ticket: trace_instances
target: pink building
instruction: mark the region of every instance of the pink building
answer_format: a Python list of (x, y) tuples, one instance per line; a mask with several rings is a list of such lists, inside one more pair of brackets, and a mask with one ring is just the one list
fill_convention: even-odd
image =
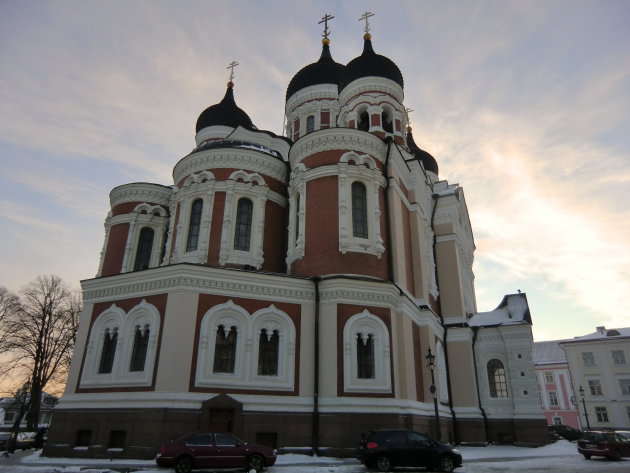
[(564, 424), (577, 429), (581, 429), (577, 407), (577, 399), (572, 388), (568, 364), (564, 350), (560, 346), (561, 340), (538, 342), (533, 343), (533, 358), (538, 386), (538, 391), (545, 416), (549, 425), (554, 424)]

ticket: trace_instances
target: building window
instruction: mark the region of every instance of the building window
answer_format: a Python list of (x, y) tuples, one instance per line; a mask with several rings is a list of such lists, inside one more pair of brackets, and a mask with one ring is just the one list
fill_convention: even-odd
[(241, 198), (238, 202), (237, 207), (236, 224), (234, 238), (234, 249), (244, 251), (249, 251), (250, 249), (251, 230), (253, 213), (253, 202), (246, 198)]
[(606, 407), (595, 407), (595, 411), (597, 419), (598, 422), (603, 423), (608, 423), (609, 421), (608, 415)]
[(134, 267), (134, 271), (142, 270), (149, 268), (151, 258), (154, 236), (154, 229), (147, 227), (143, 227), (140, 232), (138, 243)]
[(583, 352), (582, 355), (583, 362), (585, 367), (588, 367), (595, 366), (595, 360), (594, 356), (592, 352)]
[(279, 334), (278, 330), (271, 330), (263, 328), (260, 332), (259, 339), (258, 375), (267, 376), (276, 376), (278, 372)]
[(203, 199), (196, 199), (192, 204), (190, 216), (187, 244), (186, 251), (188, 252), (197, 250), (200, 230), (201, 224), (201, 220), (203, 205)]
[(120, 430), (111, 430), (109, 436), (108, 449), (123, 449), (125, 445), (126, 431)]
[(226, 330), (224, 326), (222, 324), (217, 328), (216, 337), (213, 373), (234, 373), (236, 349), (237, 337), (237, 329), (234, 325)]
[(563, 423), (562, 417), (558, 416), (554, 416), (553, 419), (553, 424), (556, 425), (562, 425)]
[(92, 431), (90, 430), (78, 430), (77, 432), (76, 430), (75, 443), (75, 447), (87, 447), (90, 445), (91, 441)]
[(551, 384), (554, 383), (554, 379), (553, 374), (551, 371), (546, 371), (545, 374), (545, 381), (547, 384)]
[(549, 399), (549, 402), (550, 406), (555, 407), (557, 407), (559, 404), (557, 394), (555, 391), (549, 391), (548, 395)]
[(112, 373), (113, 365), (116, 349), (118, 334), (118, 328), (111, 330), (108, 327), (105, 331), (101, 355), (98, 372), (100, 374)]
[(488, 376), (490, 392), (490, 396), (495, 398), (500, 397), (508, 397), (506, 377), (505, 376), (505, 371), (503, 363), (497, 359), (493, 359), (488, 362), (487, 367)]
[(357, 125), (357, 129), (364, 131), (369, 131), (370, 127), (370, 117), (368, 113), (366, 108), (366, 110), (360, 111)]
[(630, 379), (619, 379), (620, 390), (622, 396), (630, 396)]
[(602, 396), (603, 394), (601, 385), (600, 380), (588, 380), (589, 390), (590, 388), (590, 394), (593, 396)]
[(315, 125), (315, 117), (312, 115), (308, 116), (307, 115), (306, 124), (306, 133), (310, 133), (314, 131)]
[(12, 423), (15, 421), (15, 417), (16, 413), (13, 411), (5, 411), (4, 423), (6, 424), (8, 423)]
[(367, 197), (367, 193), (365, 185), (360, 182), (353, 182), (351, 187), (352, 197), (352, 214), (353, 236), (359, 238), (368, 238), (368, 220)]
[(370, 334), (358, 333), (356, 342), (357, 344), (357, 358), (358, 378), (363, 379), (374, 379), (374, 335)]
[(625, 365), (626, 363), (625, 354), (623, 350), (612, 350), (611, 354), (612, 354), (613, 363), (616, 365)]
[(150, 332), (149, 326), (148, 324), (141, 328), (139, 325), (135, 325), (133, 348), (130, 366), (130, 371), (143, 371), (145, 363)]

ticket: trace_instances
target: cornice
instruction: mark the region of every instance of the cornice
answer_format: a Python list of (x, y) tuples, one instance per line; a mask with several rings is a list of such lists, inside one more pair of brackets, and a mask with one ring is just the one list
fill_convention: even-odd
[(110, 193), (110, 204), (112, 208), (120, 204), (128, 202), (150, 202), (168, 207), (172, 192), (172, 188), (164, 185), (148, 183), (131, 183), (115, 187)]
[(371, 133), (350, 128), (330, 128), (326, 129), (322, 129), (306, 135), (297, 140), (292, 147), (289, 153), (289, 160), (292, 168), (307, 157), (319, 152), (335, 150), (346, 151), (353, 151), (368, 154), (383, 163), (385, 162), (387, 145), (383, 140)]
[(84, 303), (93, 303), (179, 291), (198, 292), (208, 292), (233, 296), (236, 292), (246, 297), (253, 297), (265, 300), (281, 300), (285, 302), (303, 303), (314, 298), (313, 286), (310, 281), (293, 277), (235, 270), (190, 264), (176, 264), (136, 272), (82, 281)]
[(286, 164), (277, 158), (252, 150), (239, 148), (237, 153), (232, 149), (214, 149), (198, 152), (187, 156), (181, 159), (176, 165), (173, 170), (173, 179), (176, 184), (186, 177), (194, 173), (209, 169), (244, 169), (262, 174), (273, 178), (281, 182), (285, 182), (287, 174)]

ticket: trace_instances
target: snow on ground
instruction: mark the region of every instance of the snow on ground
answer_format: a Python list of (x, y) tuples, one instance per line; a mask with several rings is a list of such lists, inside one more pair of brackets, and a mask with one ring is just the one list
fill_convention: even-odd
[[(595, 472), (630, 472), (630, 458), (617, 462), (599, 458), (587, 460), (577, 453), (577, 445), (562, 439), (556, 443), (537, 448), (529, 448), (509, 446), (459, 447), (465, 463), (456, 473), (494, 473), (514, 471), (535, 473), (550, 472), (558, 473)], [(0, 473), (113, 473), (125, 468), (129, 471), (142, 471), (142, 473), (165, 473), (170, 470), (156, 468), (154, 460), (120, 460), (53, 458), (41, 457), (39, 452), (20, 454), (8, 459), (0, 458)], [(269, 473), (365, 473), (366, 469), (354, 459), (338, 459), (327, 457), (313, 457), (306, 455), (288, 454), (279, 456), (276, 465), (265, 470)], [(209, 473), (214, 470), (202, 470)]]

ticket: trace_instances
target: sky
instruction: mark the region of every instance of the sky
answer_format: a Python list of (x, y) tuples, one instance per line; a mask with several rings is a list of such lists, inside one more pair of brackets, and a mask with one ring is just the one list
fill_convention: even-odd
[[(605, 458), (597, 457), (587, 460), (577, 453), (576, 444), (565, 440), (560, 441), (536, 448), (509, 446), (459, 447), (463, 460), (463, 466), (454, 470), (458, 473), (481, 473), (515, 471), (522, 473), (532, 472), (553, 471), (559, 473), (568, 473), (600, 471), (627, 471), (630, 459), (626, 458), (616, 462), (612, 462)], [(62, 468), (56, 471), (67, 473), (115, 473), (113, 469), (103, 468), (103, 459), (52, 458), (41, 456), (41, 450), (33, 453), (15, 453), (22, 458), (6, 466), (0, 465), (0, 472), (15, 473), (42, 473), (42, 465)], [(363, 473), (367, 470), (355, 459), (340, 459), (328, 457), (315, 457), (293, 454), (279, 455), (275, 465), (265, 470), (270, 473), (283, 471), (294, 472), (298, 468), (301, 473)], [(163, 473), (164, 469), (155, 468), (153, 461), (131, 460), (112, 460), (110, 464), (129, 467), (149, 473)]]
[(374, 50), (396, 62), (405, 79), (404, 106), (409, 107), (415, 142), (438, 159), (440, 178), (463, 186), (476, 244), (474, 268), (478, 311), (491, 311), (507, 293), (526, 292), (530, 306), (535, 341), (571, 338), (593, 332), (597, 326), (628, 327), (627, 300), (630, 295), (630, 209), (627, 195), (630, 185), (630, 3), (624, 0), (478, 1), (437, 0), (384, 2), (367, 0), (328, 1), (108, 0), (0, 0), (0, 285), (16, 291), (39, 275), (57, 274), (73, 287), (97, 273), (105, 233), (103, 224), (109, 210), (109, 191), (119, 185), (137, 181), (172, 185), (172, 166), (193, 149), (196, 119), (205, 108), (223, 99), (232, 59), (240, 64), (235, 70), (235, 100), (259, 128), (282, 134), (285, 91), (294, 73), (320, 56), (323, 14), (335, 15), (329, 24), (333, 59), (345, 64), (362, 53), (364, 23), (358, 19), (367, 10), (376, 14), (369, 20)]

